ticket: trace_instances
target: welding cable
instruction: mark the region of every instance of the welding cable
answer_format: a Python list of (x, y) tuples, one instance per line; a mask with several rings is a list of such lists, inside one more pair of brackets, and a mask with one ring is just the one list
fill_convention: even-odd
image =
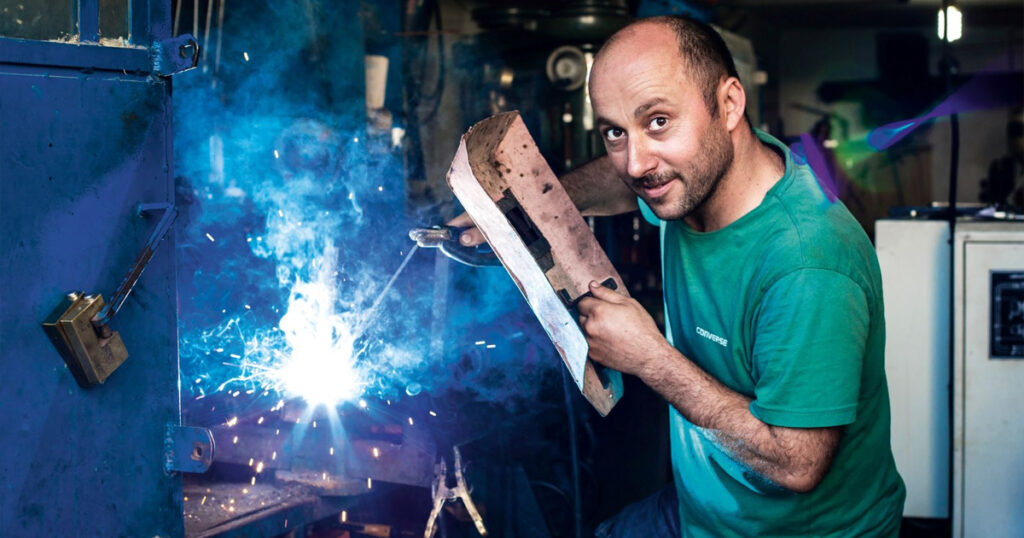
[[(202, 47), (207, 47), (209, 43), (209, 39), (212, 23), (212, 17), (214, 9), (214, 4), (215, 0), (208, 0), (205, 20), (205, 26), (202, 43)], [(203, 62), (203, 70), (206, 71), (209, 67), (207, 62)]]
[[(430, 122), (435, 118), (440, 106), (445, 86), (446, 66), (441, 11), (440, 2), (437, 2), (434, 12), (434, 18), (437, 35), (438, 67), (437, 82), (434, 89), (428, 94), (421, 97), (421, 101), (431, 101), (432, 105), (431, 109), (420, 121), (420, 125), (424, 125)], [(426, 72), (425, 65), (420, 75), (425, 75)], [(424, 64), (428, 55), (424, 54)]]
[(570, 506), (571, 502), (568, 495), (561, 489), (552, 483), (550, 482), (539, 480), (532, 480), (528, 482), (532, 488), (544, 488), (550, 490), (556, 494), (565, 502), (566, 506)]
[[(954, 113), (950, 117), (951, 151), (950, 160), (949, 198), (949, 266), (948, 339), (949, 353), (948, 378), (952, 384), (956, 378), (955, 373), (955, 341), (956, 327), (955, 316), (956, 300), (955, 295), (956, 269), (955, 236), (957, 213), (957, 203), (959, 152), (960, 138), (958, 114)], [(954, 418), (955, 414), (954, 391), (949, 389), (947, 399), (948, 425), (948, 446), (955, 446), (955, 429)], [(949, 478), (947, 488), (948, 499), (953, 499), (953, 488), (954, 450), (950, 450), (948, 457)]]
[[(956, 301), (955, 297), (956, 281), (955, 231), (957, 215), (958, 173), (960, 138), (958, 114), (954, 113), (950, 115), (950, 167), (948, 205), (949, 233), (949, 259), (948, 340), (949, 360), (948, 369), (949, 383), (953, 383), (955, 379), (955, 314)], [(942, 68), (947, 95), (952, 92), (953, 76), (957, 68), (950, 41), (943, 38), (943, 51)], [(949, 389), (947, 397), (948, 425), (947, 446), (955, 446), (954, 401), (954, 391)], [(950, 450), (947, 459), (948, 473), (947, 498), (954, 499), (954, 450)], [(944, 35), (948, 36), (948, 16), (945, 21), (946, 27)], [(942, 8), (944, 13), (948, 3), (944, 0)]]
[(560, 368), (563, 380), (563, 391), (565, 396), (566, 408), (568, 419), (570, 441), (571, 471), (573, 491), (572, 499), (573, 519), (573, 537), (582, 538), (582, 531), (581, 527), (582, 511), (580, 492), (579, 460), (576, 433), (576, 419), (573, 402), (573, 396), (575, 385), (570, 383), (565, 368)]
[(185, 0), (177, 0), (175, 4), (174, 18), (173, 22), (172, 37), (177, 37), (179, 29), (181, 12), (182, 4)]

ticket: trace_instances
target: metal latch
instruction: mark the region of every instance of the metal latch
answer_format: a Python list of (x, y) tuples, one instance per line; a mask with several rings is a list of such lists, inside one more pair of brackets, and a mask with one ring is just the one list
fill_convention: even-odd
[(183, 34), (178, 36), (156, 42), (150, 47), (150, 54), (152, 66), (152, 73), (157, 76), (168, 77), (197, 67), (200, 57), (200, 47), (195, 38), (189, 34)]
[(504, 189), (503, 197), (495, 202), (498, 208), (513, 227), (537, 263), (542, 272), (546, 272), (554, 266), (554, 261), (549, 242), (541, 233), (530, 217), (524, 210), (510, 189)]
[(102, 295), (77, 292), (69, 293), (41, 326), (65, 361), (79, 385), (85, 388), (102, 383), (127, 359), (128, 353), (118, 332), (112, 330), (109, 325), (115, 315), (123, 305), (162, 240), (166, 236), (177, 213), (169, 202), (139, 205), (139, 214), (163, 210), (163, 215), (152, 234), (108, 304), (104, 302)]
[(208, 470), (213, 461), (215, 445), (212, 433), (209, 429), (200, 427), (189, 427), (170, 424), (166, 428), (165, 443), (165, 471), (170, 472), (202, 473)]

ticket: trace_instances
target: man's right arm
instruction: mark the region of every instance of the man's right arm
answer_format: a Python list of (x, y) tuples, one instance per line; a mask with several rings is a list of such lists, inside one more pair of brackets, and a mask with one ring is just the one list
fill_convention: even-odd
[(563, 175), (560, 180), (567, 193), (584, 216), (608, 216), (630, 212), (638, 209), (636, 194), (620, 179), (608, 156), (602, 156), (576, 168)]
[[(608, 156), (602, 156), (576, 168), (566, 173), (559, 179), (570, 198), (584, 216), (607, 216), (625, 213), (636, 210), (638, 206), (635, 193), (619, 178)], [(480, 231), (474, 227), (472, 220), (465, 212), (446, 223), (451, 226), (467, 228), (459, 238), (462, 245), (471, 246), (483, 243), (484, 239)]]

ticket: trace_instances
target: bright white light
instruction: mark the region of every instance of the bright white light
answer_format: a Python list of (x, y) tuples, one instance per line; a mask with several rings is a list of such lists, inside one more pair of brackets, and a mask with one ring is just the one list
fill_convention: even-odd
[(360, 392), (360, 380), (353, 363), (357, 354), (354, 346), (357, 335), (353, 335), (353, 323), (343, 318), (337, 311), (336, 280), (331, 277), (334, 267), (330, 261), (338, 258), (332, 247), (323, 257), (324, 262), (314, 282), (297, 282), (291, 289), (288, 310), (279, 323), (289, 349), (287, 356), (280, 369), (273, 373), (287, 393), (301, 397), (311, 405), (333, 406), (343, 401), (355, 398)]
[(948, 26), (949, 30), (949, 36), (948, 41), (952, 42), (962, 38), (962, 29), (963, 23), (961, 11), (954, 4), (944, 9), (940, 9), (938, 13), (938, 26), (937, 31), (939, 39), (944, 39), (946, 26), (945, 14), (948, 10), (949, 18)]

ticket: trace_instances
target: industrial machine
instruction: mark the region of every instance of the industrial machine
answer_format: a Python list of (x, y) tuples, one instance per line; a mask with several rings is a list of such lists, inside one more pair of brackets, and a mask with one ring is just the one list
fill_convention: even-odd
[(1024, 514), (1020, 509), (1020, 488), (1024, 480), (1024, 417), (1016, 411), (1020, 388), (1024, 383), (1024, 222), (960, 222), (954, 234), (953, 403), (953, 480), (952, 519), (954, 536), (1012, 536), (1024, 527)]
[(882, 273), (886, 307), (886, 371), (892, 411), (892, 445), (897, 467), (908, 488), (904, 516), (934, 520), (951, 518), (953, 536), (1010, 536), (1024, 524), (1016, 508), (1024, 448), (1024, 421), (1013, 411), (1019, 386), (1023, 383), (1024, 315), (1021, 310), (1024, 257), (1024, 222), (959, 219), (951, 242), (948, 220), (894, 219), (876, 221), (876, 248)]

